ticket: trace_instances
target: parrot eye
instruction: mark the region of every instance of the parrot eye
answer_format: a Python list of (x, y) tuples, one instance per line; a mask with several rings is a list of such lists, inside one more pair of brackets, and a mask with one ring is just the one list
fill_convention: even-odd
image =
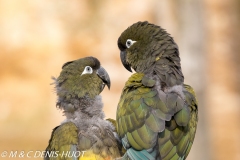
[(86, 74), (91, 74), (93, 71), (91, 67), (90, 66), (86, 66), (84, 70), (81, 75)]
[(130, 39), (129, 38), (126, 42), (127, 49), (128, 47), (129, 49), (131, 45), (132, 45), (137, 41), (134, 41)]

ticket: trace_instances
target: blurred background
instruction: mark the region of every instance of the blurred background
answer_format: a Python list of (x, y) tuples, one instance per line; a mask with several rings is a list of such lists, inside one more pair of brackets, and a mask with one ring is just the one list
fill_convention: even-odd
[[(41, 151), (46, 148), (52, 129), (64, 120), (61, 111), (55, 107), (56, 97), (52, 83), (51, 76), (57, 77), (60, 73), (62, 64), (68, 61), (91, 55), (98, 58), (111, 77), (112, 86), (110, 91), (106, 89), (102, 93), (106, 117), (114, 118), (118, 101), (125, 82), (131, 74), (121, 65), (117, 43), (117, 39), (126, 28), (137, 21), (147, 21), (159, 25), (170, 33), (179, 46), (183, 72), (185, 77), (185, 83), (189, 84), (195, 88), (199, 103), (199, 119), (198, 128), (194, 144), (187, 160), (236, 160), (240, 159), (240, 71), (240, 31), (240, 1), (236, 0), (162, 0), (145, 0), (141, 1), (135, 0), (80, 0), (52, 0), (0, 0), (0, 154), (4, 151)], [(22, 159), (30, 159), (26, 157)]]

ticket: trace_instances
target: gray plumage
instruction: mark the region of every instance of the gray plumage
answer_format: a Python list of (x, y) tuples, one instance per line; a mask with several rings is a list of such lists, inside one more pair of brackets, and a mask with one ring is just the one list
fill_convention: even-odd
[[(70, 151), (85, 151), (84, 158), (90, 159), (92, 158), (101, 160), (106, 158), (113, 159), (120, 156), (118, 145), (118, 137), (116, 133), (115, 128), (112, 123), (104, 119), (105, 117), (103, 110), (103, 105), (101, 96), (99, 95), (102, 91), (106, 83), (109, 88), (110, 86), (110, 80), (106, 71), (100, 66), (100, 62), (94, 57), (86, 57), (78, 60), (65, 63), (62, 68), (63, 70), (58, 78), (53, 78), (58, 99), (56, 104), (58, 108), (62, 110), (66, 118), (59, 126), (54, 129), (46, 151), (59, 151), (60, 153)], [(50, 159), (52, 158), (46, 155), (45, 159)], [(57, 157), (57, 160), (61, 159), (61, 157)]]

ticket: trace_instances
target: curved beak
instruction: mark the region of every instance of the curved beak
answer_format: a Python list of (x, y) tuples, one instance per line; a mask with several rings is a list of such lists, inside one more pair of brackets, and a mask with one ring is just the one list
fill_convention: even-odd
[(110, 84), (111, 86), (110, 79), (110, 78), (107, 72), (104, 68), (100, 66), (100, 67), (97, 71), (96, 73), (102, 80), (104, 84), (104, 86), (102, 88), (103, 91), (105, 85), (109, 86), (108, 87), (109, 90), (110, 88)]
[(121, 51), (120, 54), (121, 61), (123, 65), (128, 71), (132, 72), (131, 67), (126, 60), (126, 51)]

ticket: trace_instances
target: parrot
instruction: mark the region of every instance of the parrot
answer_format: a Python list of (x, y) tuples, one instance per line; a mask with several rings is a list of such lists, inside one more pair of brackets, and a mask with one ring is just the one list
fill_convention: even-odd
[(107, 72), (101, 65), (98, 59), (94, 57), (86, 57), (80, 59), (68, 62), (62, 66), (62, 70), (58, 78), (53, 77), (56, 93), (58, 98), (56, 105), (58, 109), (62, 110), (64, 115), (66, 118), (61, 124), (53, 129), (49, 143), (45, 151), (44, 159), (47, 160), (111, 160), (120, 156), (119, 143), (120, 142), (114, 126), (110, 121), (104, 119), (103, 104), (100, 94), (106, 85), (110, 90), (110, 78)]
[(116, 128), (122, 144), (126, 151), (122, 157), (117, 159), (130, 160), (182, 160), (186, 159), (193, 144), (197, 126), (198, 116), (198, 104), (194, 90), (190, 85), (184, 84), (184, 77), (182, 72), (178, 46), (168, 32), (159, 26), (145, 21), (140, 21), (133, 24), (123, 31), (118, 39), (117, 44), (120, 51), (120, 58), (123, 65), (129, 72), (135, 71), (126, 82), (124, 87), (117, 107), (116, 118)]

